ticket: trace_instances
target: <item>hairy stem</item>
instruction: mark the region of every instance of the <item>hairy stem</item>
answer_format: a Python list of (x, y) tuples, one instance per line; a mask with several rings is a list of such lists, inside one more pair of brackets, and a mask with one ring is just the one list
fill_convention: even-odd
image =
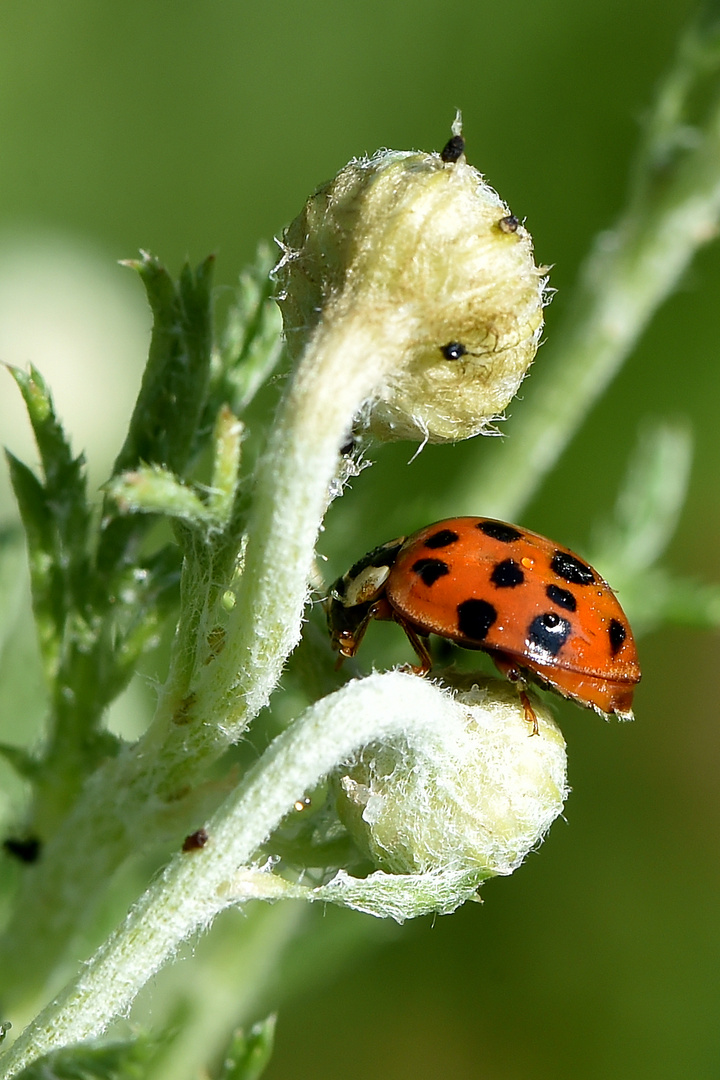
[(8, 1078), (45, 1053), (101, 1034), (116, 1016), (126, 1013), (138, 991), (191, 933), (208, 926), (217, 913), (236, 900), (236, 873), (251, 860), (255, 852), (301, 796), (354, 751), (371, 742), (402, 734), (414, 744), (433, 743), (440, 725), (456, 722), (458, 706), (432, 684), (395, 671), (354, 682), (309, 708), (295, 724), (275, 740), (264, 756), (225, 803), (208, 826), (210, 841), (202, 850), (176, 857), (161, 878), (157, 880), (79, 975), (20, 1036), (0, 1061), (0, 1079)]
[(208, 670), (198, 689), (210, 717), (223, 715), (223, 733), (234, 742), (254, 715), (267, 704), (285, 659), (298, 642), (318, 532), (330, 497), (330, 486), (338, 466), (338, 451), (350, 430), (354, 415), (393, 366), (400, 351), (398, 337), (387, 314), (373, 324), (366, 308), (359, 307), (339, 317), (330, 316), (318, 327), (282, 405), (255, 484), (243, 575), (224, 650)]

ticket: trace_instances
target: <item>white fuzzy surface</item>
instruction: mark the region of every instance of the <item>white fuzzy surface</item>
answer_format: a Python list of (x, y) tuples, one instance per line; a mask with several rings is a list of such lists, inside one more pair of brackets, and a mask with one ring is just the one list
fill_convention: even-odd
[(455, 699), (455, 717), (439, 724), (426, 744), (416, 745), (397, 740), (364, 750), (354, 767), (343, 776), (341, 803), (346, 821), (381, 868), (398, 873), (476, 870), (483, 876), (509, 875), (542, 839), (560, 812), (567, 793), (565, 742), (548, 709), (536, 704), (539, 734), (532, 737), (517, 691), (505, 683), (494, 681), (460, 692)]

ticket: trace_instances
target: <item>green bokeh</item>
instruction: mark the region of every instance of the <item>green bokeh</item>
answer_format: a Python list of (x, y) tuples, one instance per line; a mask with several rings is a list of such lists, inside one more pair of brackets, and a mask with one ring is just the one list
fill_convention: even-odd
[[(148, 247), (171, 266), (217, 251), (219, 282), (230, 285), (261, 239), (277, 234), (313, 189), (352, 157), (379, 147), (439, 149), (458, 105), (463, 108), (469, 156), (528, 225), (558, 293), (547, 315), (548, 349), (582, 256), (596, 230), (610, 225), (619, 207), (638, 124), (692, 4), (683, 0), (424, 0), (321, 3), (317, 0), (95, 3), (6, 0), (0, 15), (0, 231), (19, 236), (59, 234), (100, 251), (108, 264)], [(641, 642), (645, 674), (634, 726), (608, 725), (569, 706), (558, 706), (570, 747), (571, 800), (544, 847), (514, 878), (487, 886), (484, 907), (470, 905), (455, 916), (404, 927), (382, 948), (357, 952), (322, 986), (309, 977), (307, 992), (293, 995), (282, 1008), (268, 1080), (290, 1076), (509, 1080), (710, 1078), (720, 1075), (720, 938), (718, 654), (717, 637), (676, 631)], [(695, 426), (698, 453), (688, 505), (669, 559), (676, 570), (716, 579), (720, 527), (717, 297), (720, 289), (720, 245), (703, 252), (677, 295), (666, 305), (526, 516), (526, 524), (581, 549), (612, 503), (639, 419), (688, 416)], [(503, 453), (498, 441), (426, 449), (410, 466), (408, 446), (388, 447), (331, 513), (321, 547), (338, 573), (370, 546), (447, 513), (452, 483), (482, 455)], [(372, 627), (371, 636), (405, 658), (404, 643)], [(112, 413), (110, 397), (95, 407)]]

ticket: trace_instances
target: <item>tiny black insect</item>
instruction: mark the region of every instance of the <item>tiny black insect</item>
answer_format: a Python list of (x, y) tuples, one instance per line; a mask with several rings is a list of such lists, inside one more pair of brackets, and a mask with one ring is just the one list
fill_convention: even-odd
[(465, 148), (465, 139), (460, 135), (453, 135), (445, 145), (440, 155), (443, 162), (448, 163), (453, 163), (457, 162), (464, 152)]
[(198, 850), (204, 847), (207, 843), (209, 839), (209, 834), (204, 828), (200, 828), (193, 833), (187, 836), (184, 841), (182, 847), (182, 852), (189, 852)]
[(520, 223), (519, 219), (514, 215), (511, 214), (502, 218), (498, 222), (498, 228), (505, 233), (515, 233), (519, 227)]

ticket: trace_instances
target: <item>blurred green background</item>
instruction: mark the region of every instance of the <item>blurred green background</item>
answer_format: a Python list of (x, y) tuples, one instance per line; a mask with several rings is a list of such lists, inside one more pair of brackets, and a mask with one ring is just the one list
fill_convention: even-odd
[[(278, 234), (313, 189), (352, 157), (381, 147), (441, 149), (457, 106), (463, 109), (469, 157), (527, 224), (558, 293), (548, 312), (544, 349), (550, 349), (580, 262), (595, 232), (610, 225), (620, 206), (639, 123), (693, 5), (685, 0), (438, 0), (241, 3), (237, 0), (101, 3), (4, 0), (0, 14), (0, 359), (35, 364), (47, 375), (77, 448), (87, 446), (93, 482), (99, 485), (119, 443), (142, 369), (150, 324), (140, 284), (116, 262), (148, 247), (172, 268), (217, 251), (219, 284), (228, 289), (261, 240)], [(720, 1077), (720, 941), (718, 637), (674, 628), (641, 641), (644, 676), (633, 725), (604, 724), (596, 716), (558, 704), (569, 748), (571, 798), (544, 847), (512, 878), (485, 887), (485, 906), (469, 905), (455, 915), (390, 930), (352, 913), (315, 911), (306, 923), (313, 949), (288, 954), (275, 1054), (267, 1080), (291, 1076), (531, 1080)], [(698, 452), (688, 502), (668, 562), (676, 571), (718, 581), (720, 441), (718, 437), (720, 244), (701, 254), (522, 521), (582, 551), (610, 508), (639, 424), (649, 418), (691, 419)], [(383, 449), (330, 516), (321, 547), (338, 573), (372, 545), (451, 512), (452, 483), (484, 455), (502, 452), (496, 439), (471, 446), (428, 448), (410, 465), (408, 445)], [(35, 728), (41, 713), (25, 655), (28, 638), (19, 633), (9, 648), (0, 705), (13, 730)], [(7, 377), (0, 389), (0, 439), (28, 461), (34, 458), (16, 390)], [(378, 662), (405, 658), (405, 644), (379, 636)], [(9, 521), (13, 508), (3, 479), (0, 520)], [(280, 1001), (279, 991), (267, 991), (265, 1006)]]

